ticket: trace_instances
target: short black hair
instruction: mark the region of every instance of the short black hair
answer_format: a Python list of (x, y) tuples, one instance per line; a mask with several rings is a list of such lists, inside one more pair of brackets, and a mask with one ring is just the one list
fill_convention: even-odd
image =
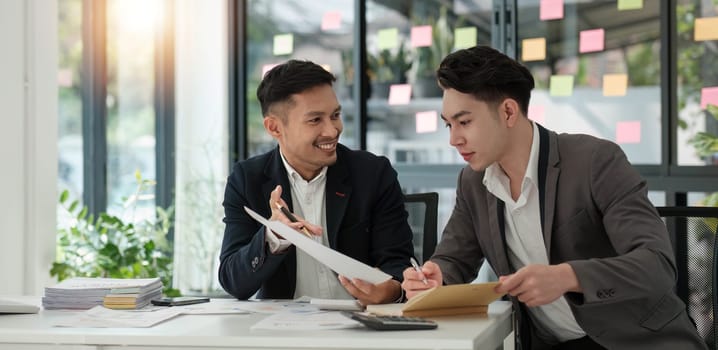
[(517, 101), (522, 112), (527, 115), (531, 91), (535, 86), (533, 77), (527, 68), (511, 58), (491, 47), (481, 45), (457, 51), (445, 57), (437, 71), (437, 75), (440, 86), (444, 89), (454, 89), (462, 93), (471, 94), (477, 99), (484, 102), (494, 104), (500, 103), (504, 98), (511, 98)]
[(311, 88), (326, 84), (331, 86), (336, 79), (334, 75), (315, 63), (309, 61), (297, 60), (290, 60), (274, 67), (266, 73), (257, 89), (257, 97), (260, 103), (263, 116), (267, 116), (272, 105), (276, 103), (287, 102), (291, 102), (291, 96)]

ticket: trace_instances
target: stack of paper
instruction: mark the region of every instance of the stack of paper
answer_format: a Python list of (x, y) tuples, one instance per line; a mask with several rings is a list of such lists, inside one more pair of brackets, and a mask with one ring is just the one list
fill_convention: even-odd
[[(133, 279), (89, 278), (78, 277), (65, 280), (55, 286), (45, 288), (45, 295), (42, 299), (43, 307), (47, 309), (89, 309), (98, 305), (103, 305), (106, 295), (112, 295), (111, 304), (122, 304), (123, 308), (141, 308), (148, 304), (150, 300), (161, 296), (163, 285), (159, 278)], [(119, 294), (133, 295), (119, 298), (123, 301), (118, 303), (114, 297)]]

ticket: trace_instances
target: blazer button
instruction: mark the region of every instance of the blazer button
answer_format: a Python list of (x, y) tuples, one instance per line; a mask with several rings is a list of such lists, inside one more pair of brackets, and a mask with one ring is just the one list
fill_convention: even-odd
[(253, 269), (256, 269), (257, 265), (259, 260), (258, 257), (255, 256), (252, 261), (251, 264)]
[(605, 294), (603, 290), (599, 290), (596, 292), (596, 296), (600, 299), (601, 299), (605, 298)]

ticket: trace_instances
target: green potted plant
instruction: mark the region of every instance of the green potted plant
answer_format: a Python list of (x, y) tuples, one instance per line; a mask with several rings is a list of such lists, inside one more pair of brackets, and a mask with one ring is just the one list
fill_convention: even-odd
[(371, 81), (371, 97), (384, 98), (388, 97), (390, 86), (394, 84), (403, 84), (407, 82), (407, 71), (412, 67), (412, 61), (403, 41), (395, 51), (386, 49), (382, 50), (376, 55), (368, 54), (367, 59), (368, 70), (367, 74)]
[[(172, 288), (172, 249), (165, 238), (172, 226), (173, 208), (156, 208), (156, 219), (130, 220), (104, 212), (95, 215), (89, 214), (86, 206), (80, 206), (78, 200), (70, 201), (69, 193), (66, 189), (60, 195), (59, 202), (71, 219), (71, 226), (58, 228), (56, 261), (52, 265), (49, 275), (57, 277), (59, 281), (73, 277), (143, 278), (158, 277), (162, 280), (164, 287), (164, 294), (168, 296), (178, 296), (180, 292)], [(140, 173), (136, 171), (137, 189), (133, 195), (125, 199), (122, 207), (132, 212), (136, 209), (138, 201), (147, 190), (154, 186), (155, 182), (141, 177)]]

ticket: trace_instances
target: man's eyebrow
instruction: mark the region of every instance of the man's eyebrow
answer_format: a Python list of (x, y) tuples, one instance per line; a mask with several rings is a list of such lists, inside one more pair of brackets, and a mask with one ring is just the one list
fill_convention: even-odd
[[(451, 116), (450, 115), (450, 119), (454, 120), (460, 117), (472, 113), (469, 111), (463, 110), (461, 111), (460, 111)], [(441, 117), (445, 122), (447, 119), (442, 112)]]
[[(306, 113), (305, 112), (305, 116), (315, 117), (324, 115), (326, 114), (322, 111), (310, 111)], [(330, 114), (334, 114), (340, 112), (341, 112), (341, 106), (339, 106)]]

